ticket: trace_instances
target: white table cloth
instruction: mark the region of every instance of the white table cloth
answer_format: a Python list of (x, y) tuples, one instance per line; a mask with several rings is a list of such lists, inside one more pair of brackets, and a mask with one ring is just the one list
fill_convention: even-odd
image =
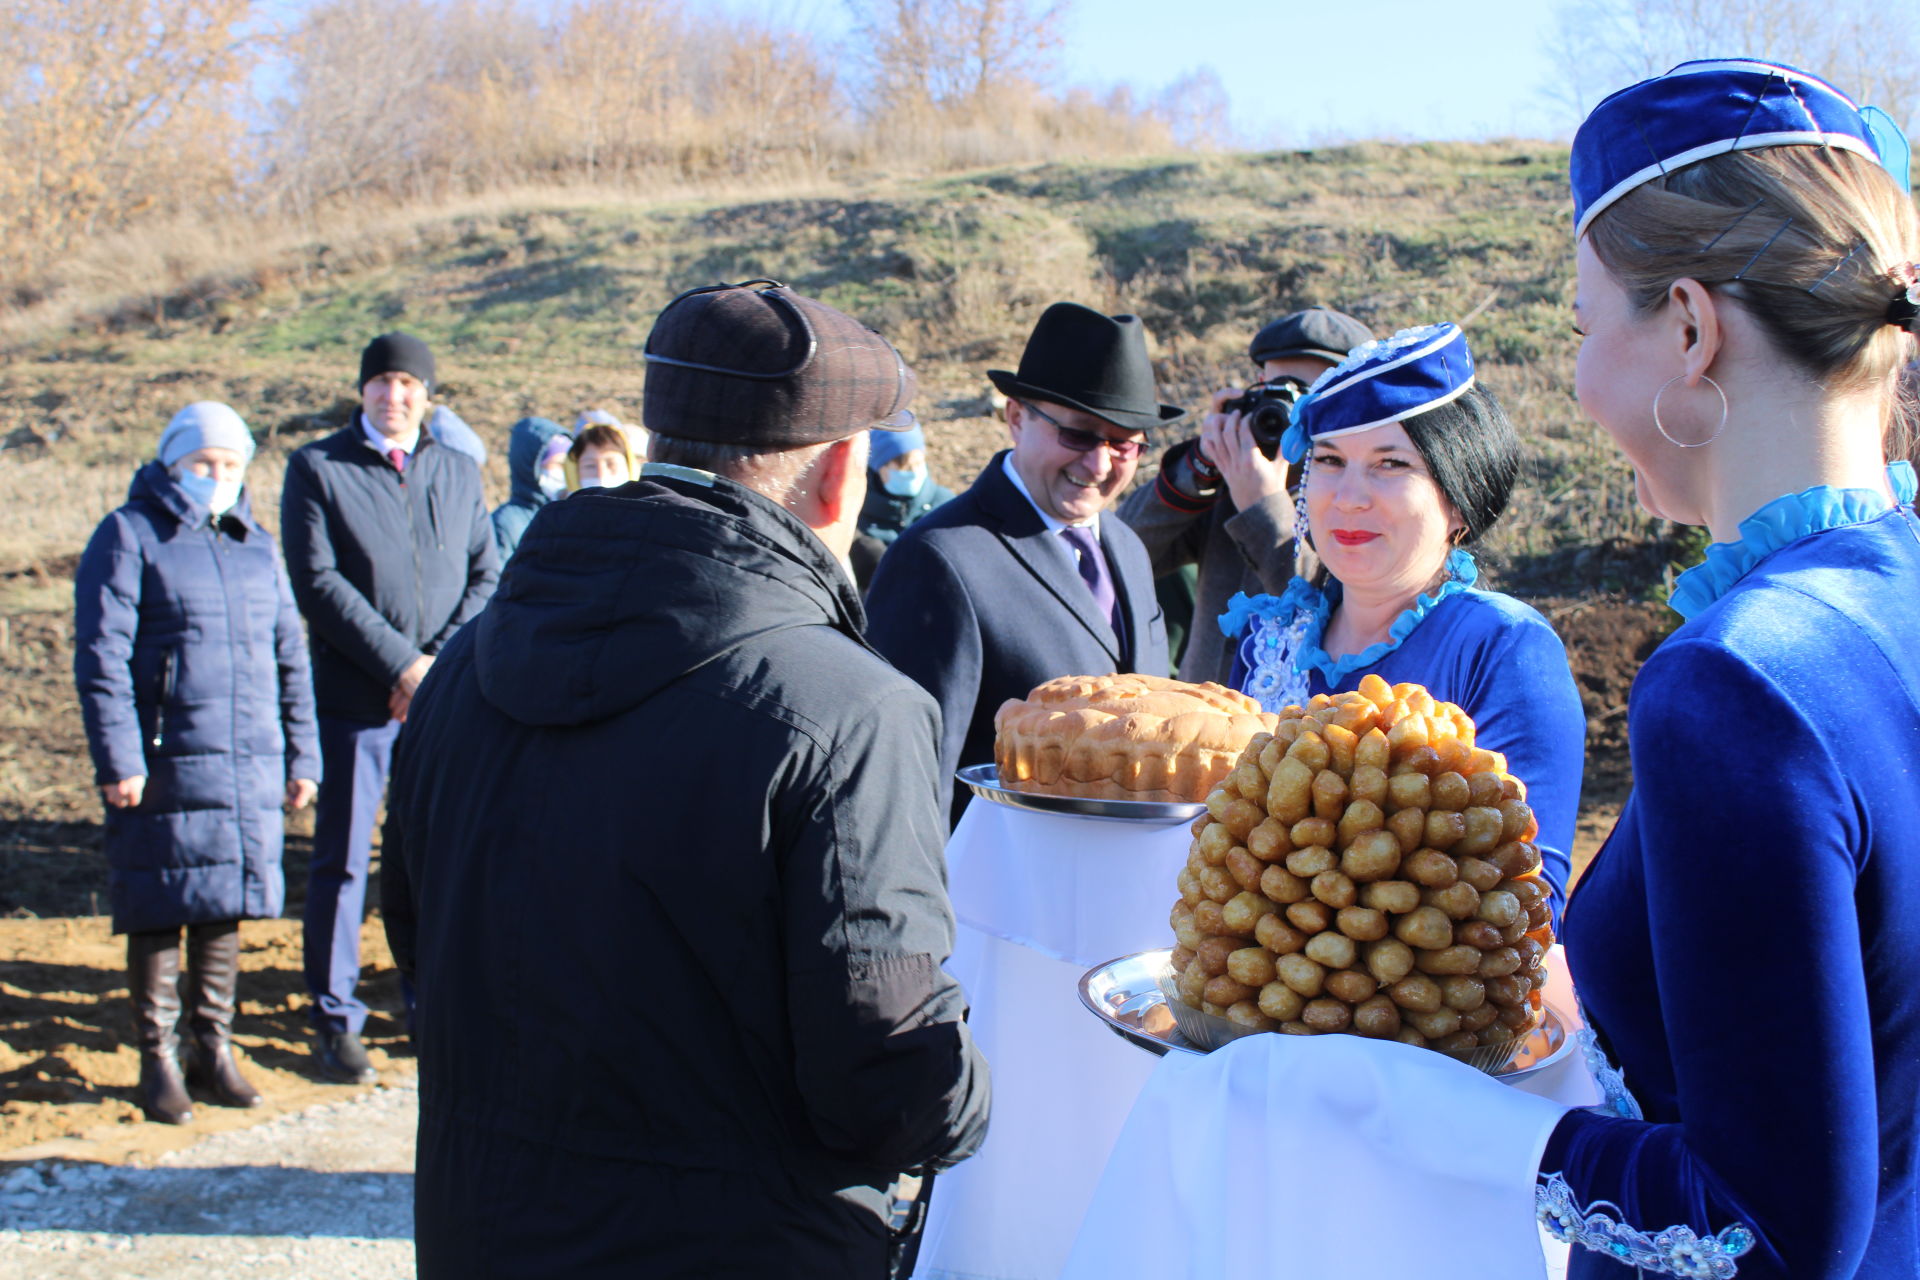
[[(1516, 1280), (1564, 1275), (1566, 1248), (1539, 1233), (1533, 1211), (1534, 1172), (1553, 1126), (1566, 1108), (1600, 1100), (1580, 1052), (1510, 1085), (1496, 1081), (1427, 1051), (1350, 1036), (1252, 1036), (1203, 1058), (1175, 1053), (1162, 1058), (1135, 1105), (1091, 1202), (1062, 1280), (1104, 1280), (1135, 1275), (1162, 1280), (1370, 1280), (1384, 1276)], [(1546, 996), (1569, 1022), (1579, 1021), (1563, 954), (1555, 949)]]
[(1116, 1037), (1078, 1003), (1077, 986), (1086, 969), (1123, 955), (1172, 944), (1168, 915), (1191, 840), (1186, 823), (1155, 826), (1026, 812), (975, 799), (948, 845), (950, 890), (960, 928), (948, 970), (963, 983), (972, 1007), (970, 1025), (992, 1071), (993, 1114), (982, 1152), (935, 1181), (917, 1275), (923, 1280), (1055, 1280), (1116, 1137), (1156, 1059)]

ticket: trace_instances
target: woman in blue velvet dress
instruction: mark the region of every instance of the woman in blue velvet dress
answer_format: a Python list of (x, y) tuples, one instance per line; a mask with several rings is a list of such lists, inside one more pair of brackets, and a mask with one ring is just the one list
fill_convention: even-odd
[(1706, 562), (1681, 577), (1671, 603), (1687, 620), (1646, 664), (1632, 688), (1629, 727), (1635, 787), (1615, 830), (1570, 901), (1564, 938), (1611, 1105), (1562, 1117), (1541, 1159), (1540, 1218), (1575, 1247), (1569, 1276), (1916, 1277), (1920, 1269), (1920, 658), (1920, 533), (1912, 469), (1882, 456), (1896, 367), (1912, 355), (1920, 233), (1906, 187), (1905, 143), (1887, 121), (1816, 78), (1773, 63), (1729, 60), (1689, 64), (1611, 96), (1583, 124), (1572, 155), (1578, 246), (1579, 401), (1634, 465), (1642, 503), (1656, 514), (1713, 531)]
[(1477, 744), (1506, 755), (1511, 772), (1525, 782), (1541, 830), (1537, 841), (1557, 908), (1565, 892), (1584, 763), (1585, 717), (1561, 642), (1539, 612), (1509, 596), (1481, 589), (1471, 547), (1484, 536), (1506, 507), (1518, 469), (1520, 444), (1494, 397), (1475, 381), (1472, 357), (1459, 327), (1443, 323), (1360, 346), (1301, 399), (1283, 448), (1290, 462), (1307, 461), (1298, 529), (1309, 530), (1326, 575), (1319, 586), (1297, 577), (1281, 596), (1237, 596), (1219, 625), (1240, 640), (1233, 683), (1273, 712), (1317, 694), (1355, 690), (1365, 675), (1425, 686), (1435, 698), (1460, 705), (1475, 722)]

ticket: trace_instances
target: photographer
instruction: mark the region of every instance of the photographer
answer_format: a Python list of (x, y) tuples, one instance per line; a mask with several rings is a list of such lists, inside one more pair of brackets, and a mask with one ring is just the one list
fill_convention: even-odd
[(1167, 450), (1153, 485), (1140, 487), (1126, 498), (1118, 513), (1146, 545), (1156, 576), (1171, 573), (1190, 563), (1198, 566), (1194, 622), (1178, 671), (1180, 680), (1227, 682), (1232, 670), (1232, 646), (1215, 623), (1236, 591), (1280, 593), (1296, 573), (1293, 545), (1294, 513), (1287, 466), (1276, 459), (1279, 436), (1289, 422), (1291, 406), (1319, 375), (1373, 335), (1359, 320), (1327, 308), (1313, 308), (1276, 319), (1255, 336), (1248, 351), (1263, 380), (1250, 388), (1217, 390), (1200, 434)]

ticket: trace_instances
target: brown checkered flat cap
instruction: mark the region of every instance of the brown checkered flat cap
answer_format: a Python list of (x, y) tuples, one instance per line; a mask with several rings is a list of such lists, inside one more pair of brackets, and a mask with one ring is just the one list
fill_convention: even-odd
[(831, 306), (800, 295), (775, 280), (756, 280), (737, 284), (718, 284), (688, 291), (673, 299), (657, 318), (643, 352), (648, 363), (643, 396), (643, 422), (647, 429), (670, 437), (740, 446), (778, 449), (835, 441), (872, 428), (904, 430), (915, 424), (907, 408), (916, 390), (916, 378), (887, 339)]

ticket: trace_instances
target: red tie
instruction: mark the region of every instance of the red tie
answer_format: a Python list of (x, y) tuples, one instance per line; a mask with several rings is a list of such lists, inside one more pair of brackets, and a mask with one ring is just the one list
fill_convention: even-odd
[(404, 450), (396, 446), (387, 450), (386, 456), (396, 471), (402, 473), (406, 470), (407, 455)]

